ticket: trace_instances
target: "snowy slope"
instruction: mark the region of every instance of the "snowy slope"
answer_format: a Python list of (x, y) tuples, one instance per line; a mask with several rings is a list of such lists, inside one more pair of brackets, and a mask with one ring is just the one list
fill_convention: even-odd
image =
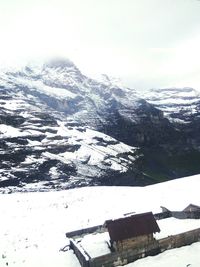
[(165, 116), (172, 122), (179, 123), (191, 123), (194, 118), (200, 118), (200, 93), (192, 88), (186, 87), (184, 88), (173, 88), (155, 89), (147, 90), (139, 93), (140, 97), (145, 99), (159, 109), (163, 111)]
[(145, 156), (146, 168), (144, 168), (148, 174), (159, 177), (180, 177), (200, 173), (199, 165), (200, 153), (200, 137), (199, 133), (200, 129), (200, 93), (192, 88), (187, 87), (183, 88), (168, 88), (152, 89), (141, 91), (137, 91), (137, 95), (145, 100), (163, 113), (164, 118), (168, 120), (175, 131), (170, 131), (166, 139), (165, 132), (168, 133), (167, 127), (164, 127), (160, 133), (161, 139), (166, 141), (162, 142), (158, 136), (158, 142), (157, 149), (148, 151)]
[[(81, 125), (87, 125), (108, 134), (116, 132), (116, 128), (112, 131), (111, 127), (118, 127), (120, 122), (127, 121), (131, 124), (144, 126), (145, 120), (150, 121), (153, 125), (160, 121), (161, 125), (163, 117), (161, 112), (157, 110), (150, 104), (140, 97), (138, 97), (135, 90), (123, 86), (114, 79), (110, 79), (108, 76), (104, 75), (102, 79), (98, 81), (90, 78), (82, 74), (78, 68), (71, 61), (64, 59), (58, 59), (43, 63), (27, 66), (19, 70), (9, 70), (0, 74), (0, 84), (4, 89), (12, 88), (18, 91), (25, 93), (38, 99), (38, 101), (42, 101), (50, 108), (63, 113)], [(132, 142), (137, 143), (139, 138), (137, 134)]]
[(200, 173), (200, 137), (199, 96), (197, 92), (190, 88), (152, 90), (142, 95), (135, 90), (127, 88), (114, 79), (104, 75), (102, 79), (97, 81), (86, 76), (69, 60), (63, 59), (56, 59), (45, 63), (31, 64), (20, 69), (4, 70), (0, 74), (0, 187), (13, 186), (12, 190), (36, 190), (68, 188), (86, 185), (144, 185), (184, 176)]
[[(103, 223), (106, 219), (115, 218), (132, 211), (139, 212), (151, 211), (156, 212), (160, 211), (160, 206), (165, 206), (171, 209), (180, 210), (184, 208), (190, 203), (200, 205), (199, 191), (200, 181), (200, 176), (198, 175), (155, 185), (144, 187), (95, 187), (75, 189), (57, 192), (48, 192), (1, 194), (0, 199), (1, 226), (0, 229), (0, 251), (1, 255), (0, 262), (0, 266), (12, 266), (19, 267), (62, 266), (76, 267), (80, 266), (75, 256), (71, 251), (65, 252), (60, 252), (59, 249), (68, 244), (65, 233), (72, 230)], [(158, 266), (166, 267), (167, 266), (180, 267), (189, 264), (194, 267), (200, 267), (200, 242), (193, 245), (165, 252), (157, 256), (136, 261), (128, 266), (134, 267), (145, 266), (151, 267)], [(167, 219), (166, 222), (161, 222), (164, 236), (186, 229), (200, 227), (200, 220), (187, 220), (174, 223), (173, 219)]]
[[(75, 186), (106, 183), (107, 176), (124, 174), (131, 169), (135, 161), (135, 148), (127, 145), (109, 136), (84, 126), (80, 126), (71, 119), (66, 118), (62, 113), (58, 113), (36, 97), (16, 88), (0, 89), (1, 93), (0, 108), (0, 151), (1, 165), (0, 176), (0, 187), (5, 188), (12, 186), (12, 190), (24, 191), (25, 190), (41, 190), (53, 188), (57, 189), (74, 187)], [(104, 179), (102, 183), (98, 178)]]
[(59, 111), (62, 111), (67, 114), (78, 120), (80, 123), (89, 125), (98, 128), (105, 122), (105, 112), (116, 108), (115, 106), (123, 110), (124, 108), (129, 106), (132, 108), (139, 106), (139, 99), (136, 97), (134, 92), (125, 88), (121, 88), (113, 82), (103, 81), (99, 82), (89, 78), (82, 74), (78, 68), (69, 59), (54, 59), (56, 60), (51, 60), (45, 63), (40, 63), (33, 65), (26, 66), (20, 70), (12, 70), (5, 72), (0, 75), (0, 80), (2, 85), (9, 88), (10, 86), (19, 88), (24, 91), (41, 99), (49, 106)]
[[(146, 128), (148, 132), (151, 124), (155, 124), (156, 129), (159, 129), (158, 120), (163, 124), (162, 114), (149, 104), (137, 97), (134, 90), (119, 86), (116, 82), (107, 78), (102, 81), (96, 81), (83, 75), (71, 61), (60, 59), (34, 65), (26, 66), (20, 70), (10, 70), (0, 73), (0, 156), (1, 160), (0, 183), (1, 188), (12, 186), (11, 190), (36, 190), (68, 188), (86, 185), (133, 185), (150, 183), (149, 178), (141, 179), (142, 174), (137, 165), (136, 161), (138, 154), (135, 148), (140, 143), (147, 139), (141, 130)], [(131, 127), (127, 127), (128, 120)]]

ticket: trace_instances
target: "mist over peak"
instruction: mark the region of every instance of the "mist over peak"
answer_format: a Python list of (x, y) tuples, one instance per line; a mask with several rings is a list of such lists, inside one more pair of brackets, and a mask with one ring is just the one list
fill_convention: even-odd
[(44, 61), (43, 68), (56, 68), (54, 69), (59, 68), (76, 68), (75, 64), (69, 59), (68, 58), (56, 57), (54, 58), (52, 58), (48, 60), (47, 59), (45, 63)]

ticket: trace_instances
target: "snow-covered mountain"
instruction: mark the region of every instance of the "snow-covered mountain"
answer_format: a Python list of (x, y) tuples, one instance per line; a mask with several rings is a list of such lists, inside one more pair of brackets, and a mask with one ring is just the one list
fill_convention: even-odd
[[(15, 186), (30, 189), (66, 188), (78, 186), (82, 185), (111, 183), (112, 176), (122, 176), (131, 170), (134, 164), (136, 156), (136, 149), (132, 147), (120, 142), (109, 136), (81, 125), (50, 107), (38, 97), (28, 93), (27, 91), (13, 85), (9, 87), (1, 86), (0, 117), (0, 140), (1, 148), (0, 155), (1, 159), (0, 182), (0, 187)], [(107, 181), (108, 177), (111, 181)]]
[[(139, 108), (141, 104), (136, 96), (134, 91), (126, 88), (121, 88), (113, 84), (108, 78), (102, 82), (98, 82), (83, 75), (75, 65), (70, 60), (56, 60), (40, 65), (26, 67), (20, 71), (5, 72), (2, 78), (5, 88), (13, 86), (19, 90), (36, 97), (44, 102), (50, 107), (57, 111), (65, 113), (68, 117), (72, 118), (82, 125), (85, 125), (99, 129), (107, 125), (107, 118), (117, 111), (123, 116), (130, 107), (133, 111), (138, 108)], [(131, 120), (136, 120), (135, 116), (130, 116)]]
[(147, 100), (150, 103), (164, 112), (164, 115), (171, 121), (175, 123), (183, 124), (188, 123), (193, 123), (193, 119), (200, 119), (200, 93), (192, 88), (186, 87), (184, 88), (172, 88), (156, 89), (152, 89), (139, 94), (140, 96)]
[[(47, 63), (39, 65), (26, 67), (19, 71), (10, 71), (1, 75), (2, 85), (4, 89), (12, 88), (16, 91), (20, 91), (27, 95), (33, 96), (44, 103), (53, 110), (64, 113), (69, 118), (76, 122), (80, 126), (86, 126), (91, 127), (99, 131), (113, 135), (131, 145), (136, 144), (140, 144), (144, 142), (148, 142), (148, 133), (138, 129), (141, 123), (144, 129), (144, 124), (155, 126), (159, 123), (167, 127), (167, 122), (163, 117), (163, 113), (150, 104), (136, 95), (136, 91), (125, 87), (120, 87), (108, 77), (104, 75), (104, 79), (100, 82), (89, 78), (83, 75), (75, 65), (70, 60), (54, 60)], [(138, 127), (127, 128), (130, 124)], [(133, 135), (130, 137), (131, 131)], [(157, 142), (156, 139), (152, 142)]]
[[(194, 90), (188, 88), (177, 91), (175, 89), (152, 91), (147, 94), (143, 95), (134, 90), (123, 86), (106, 75), (99, 81), (86, 77), (70, 60), (56, 59), (44, 63), (28, 65), (21, 69), (6, 70), (0, 73), (0, 150), (1, 163), (0, 180), (0, 188), (6, 188), (13, 185), (14, 190), (34, 190), (54, 188), (59, 189), (87, 185), (141, 185), (200, 172), (199, 162), (200, 154), (199, 150), (200, 144), (199, 130), (198, 95)], [(191, 107), (196, 113), (189, 112), (190, 107), (186, 99), (195, 105)], [(172, 97), (176, 97), (178, 108), (175, 100), (170, 104)]]
[[(142, 97), (147, 101), (163, 112), (164, 117), (168, 119), (171, 125), (176, 129), (176, 133), (179, 132), (178, 136), (173, 134), (171, 136), (175, 141), (178, 144), (173, 146), (168, 146), (168, 149), (164, 151), (162, 150), (166, 156), (161, 160), (156, 158), (156, 162), (163, 164), (164, 160), (166, 162), (166, 166), (171, 169), (173, 174), (180, 176), (188, 175), (192, 172), (199, 173), (200, 147), (200, 134), (199, 136), (200, 128), (200, 93), (192, 88), (184, 87), (186, 88), (173, 88), (155, 89), (151, 89), (138, 94)], [(158, 157), (160, 157), (160, 153), (158, 153)]]

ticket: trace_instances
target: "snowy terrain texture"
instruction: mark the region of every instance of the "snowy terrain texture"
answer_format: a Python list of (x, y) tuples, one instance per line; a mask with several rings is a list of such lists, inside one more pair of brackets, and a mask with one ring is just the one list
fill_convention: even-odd
[(200, 93), (192, 88), (184, 87), (186, 88), (172, 88), (156, 89), (152, 89), (148, 91), (144, 91), (144, 92), (140, 94), (142, 98), (143, 97), (150, 103), (156, 107), (163, 111), (166, 116), (170, 121), (179, 123), (183, 124), (192, 122), (194, 118), (200, 118)]
[[(80, 266), (78, 261), (72, 251), (63, 252), (59, 250), (66, 246), (69, 242), (65, 237), (66, 232), (101, 224), (108, 219), (121, 217), (125, 214), (132, 212), (138, 213), (151, 211), (155, 213), (161, 211), (160, 206), (164, 206), (172, 210), (182, 210), (191, 203), (200, 205), (199, 191), (200, 183), (200, 175), (184, 178), (145, 187), (89, 187), (52, 192), (37, 192), (6, 194), (0, 194), (0, 201), (1, 224), (0, 231), (0, 266), (29, 267), (43, 266), (76, 267)], [(196, 267), (200, 267), (200, 243), (199, 242), (177, 249), (170, 250), (153, 257), (148, 257), (127, 265), (131, 267), (166, 267), (170, 266), (177, 267), (187, 266)], [(159, 221), (161, 231), (156, 238), (161, 238), (173, 234), (200, 227), (200, 220), (179, 220), (171, 218)], [(102, 241), (94, 235), (89, 237), (85, 240), (85, 244), (93, 255), (99, 255), (106, 252), (105, 247), (101, 247)], [(102, 238), (106, 240), (106, 235)], [(93, 243), (95, 239), (97, 243)]]
[[(98, 92), (91, 93), (90, 90), (99, 90), (99, 84), (91, 80), (87, 82), (92, 84), (90, 89), (89, 84), (84, 85), (84, 79), (87, 80), (70, 61), (62, 62), (57, 66), (56, 63), (42, 66), (41, 69), (35, 68), (31, 69), (27, 67), (23, 72), (6, 73), (2, 73), (0, 83), (0, 156), (1, 160), (0, 179), (0, 186), (3, 190), (9, 186), (14, 190), (22, 191), (27, 190), (43, 190), (51, 188), (55, 189), (68, 188), (91, 184), (95, 185), (108, 183), (107, 178), (111, 179), (110, 183), (112, 184), (112, 176), (121, 177), (128, 172), (132, 171), (135, 160), (137, 157), (136, 148), (121, 142), (110, 136), (98, 131), (88, 123), (88, 119), (93, 124), (98, 117), (98, 110), (94, 110), (95, 104), (92, 98), (100, 98), (96, 100), (101, 105), (103, 101), (100, 97)], [(82, 108), (79, 110), (77, 106), (80, 104)], [(136, 182), (133, 175), (133, 184)], [(92, 94), (91, 99), (88, 100), (90, 94)], [(94, 115), (94, 120), (90, 117)], [(84, 97), (87, 92), (88, 96)], [(89, 113), (85, 112), (85, 108)]]
[(188, 175), (200, 173), (199, 161), (200, 157), (200, 111), (200, 96), (193, 88), (182, 88), (156, 89), (143, 93), (120, 85), (115, 79), (111, 79), (106, 75), (99, 81), (87, 77), (69, 60), (58, 59), (39, 64), (32, 64), (20, 69), (5, 70), (0, 72), (0, 191), (23, 191), (73, 188), (88, 185), (145, 185)]

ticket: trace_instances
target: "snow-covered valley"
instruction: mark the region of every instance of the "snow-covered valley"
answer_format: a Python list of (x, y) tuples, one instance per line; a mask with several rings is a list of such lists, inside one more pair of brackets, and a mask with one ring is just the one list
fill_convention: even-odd
[[(189, 177), (149, 186), (145, 187), (88, 187), (63, 191), (51, 192), (17, 193), (0, 195), (0, 212), (1, 216), (0, 239), (0, 266), (31, 267), (39, 266), (79, 267), (80, 265), (72, 251), (63, 252), (59, 250), (67, 245), (68, 241), (65, 236), (66, 232), (104, 223), (105, 220), (120, 217), (127, 213), (132, 212), (138, 213), (151, 211), (154, 213), (161, 211), (160, 206), (164, 206), (172, 210), (181, 210), (191, 203), (200, 205), (199, 191), (200, 181), (200, 175)], [(159, 255), (143, 259), (127, 265), (133, 267), (145, 266), (157, 267), (155, 266), (164, 267), (168, 266), (179, 267), (185, 266), (200, 267), (200, 242), (186, 247), (170, 250)], [(185, 229), (200, 228), (200, 220), (182, 220), (178, 223), (173, 221), (166, 220), (166, 224), (161, 227), (161, 235), (163, 230), (164, 235), (171, 234)]]

